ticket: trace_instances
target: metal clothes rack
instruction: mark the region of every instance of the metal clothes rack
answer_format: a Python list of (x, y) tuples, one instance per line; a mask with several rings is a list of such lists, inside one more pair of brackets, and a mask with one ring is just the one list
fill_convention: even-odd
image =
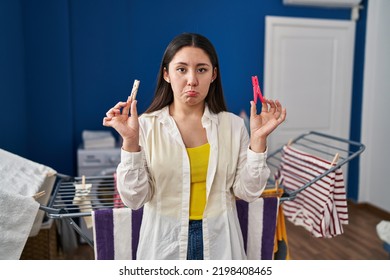
[[(47, 206), (41, 205), (39, 208), (47, 213), (48, 218), (59, 219), (67, 219), (79, 235), (85, 239), (88, 244), (93, 247), (93, 240), (90, 239), (77, 224), (73, 219), (90, 216), (93, 210), (116, 207), (122, 203), (116, 190), (114, 175), (110, 176), (93, 176), (85, 178), (85, 184), (92, 184), (91, 191), (86, 195), (91, 204), (79, 206), (73, 204), (73, 199), (79, 195), (76, 191), (75, 184), (81, 184), (83, 177), (74, 177), (58, 174), (57, 178), (51, 198)], [(291, 192), (285, 190), (280, 200), (282, 201), (294, 199), (297, 194), (325, 176), (344, 165), (348, 162), (355, 158), (364, 151), (365, 146), (360, 143), (321, 133), (312, 131), (301, 135), (289, 141), (288, 145), (292, 145), (300, 150), (329, 160), (331, 163), (337, 153), (337, 161), (332, 168), (321, 174), (312, 180), (304, 183), (298, 190)], [(271, 171), (271, 175), (267, 183), (267, 188), (274, 188), (275, 184), (274, 175), (278, 172), (282, 160), (283, 146), (268, 155), (267, 163)], [(278, 187), (283, 188), (283, 184)]]
[[(334, 163), (332, 167), (309, 181), (303, 182), (301, 187), (294, 191), (289, 191), (281, 184), (280, 186), (284, 191), (281, 201), (292, 200), (301, 192), (319, 180), (343, 166), (345, 175), (347, 173), (346, 164), (360, 155), (365, 150), (365, 146), (361, 143), (315, 131), (310, 131), (290, 140), (286, 145), (290, 145), (299, 150), (328, 161)], [(275, 181), (275, 177), (278, 173), (282, 162), (283, 150), (284, 145), (268, 155), (267, 164), (271, 171), (271, 175), (267, 183), (267, 188), (274, 188), (276, 183)], [(293, 177), (297, 177), (293, 174), (289, 175)]]
[(91, 190), (86, 196), (84, 193), (83, 197), (88, 199), (91, 204), (80, 206), (73, 204), (73, 200), (81, 194), (76, 191), (75, 184), (82, 184), (82, 177), (73, 177), (62, 174), (58, 174), (51, 198), (47, 206), (41, 205), (40, 209), (46, 212), (48, 218), (57, 219), (66, 219), (75, 230), (89, 245), (93, 247), (93, 242), (79, 226), (75, 221), (75, 218), (81, 218), (91, 216), (93, 210), (108, 208), (109, 209), (121, 204), (121, 201), (115, 187), (115, 180), (114, 175), (110, 176), (95, 176), (85, 177), (85, 184), (92, 184)]

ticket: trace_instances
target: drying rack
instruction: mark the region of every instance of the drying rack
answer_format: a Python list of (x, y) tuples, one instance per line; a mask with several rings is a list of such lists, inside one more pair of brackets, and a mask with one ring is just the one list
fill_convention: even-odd
[[(121, 207), (122, 202), (115, 187), (115, 180), (114, 175), (110, 176), (95, 176), (85, 177), (85, 184), (91, 184), (92, 187), (88, 196), (91, 202), (89, 205), (79, 206), (73, 204), (74, 197), (78, 195), (76, 191), (75, 184), (81, 184), (83, 177), (72, 177), (61, 174), (58, 174), (51, 198), (47, 206), (40, 205), (40, 209), (45, 211), (48, 217), (54, 219), (66, 219), (72, 225), (75, 230), (89, 245), (93, 247), (93, 242), (79, 226), (74, 219), (90, 216), (93, 210), (108, 208)], [(365, 148), (364, 144), (317, 132), (311, 131), (290, 140), (288, 144), (307, 152), (320, 157), (334, 162), (334, 166), (312, 180), (305, 183), (297, 190), (292, 192), (284, 191), (280, 201), (293, 200), (297, 194), (330, 173), (343, 166), (363, 152)], [(283, 146), (268, 155), (267, 163), (271, 171), (271, 175), (267, 183), (266, 188), (275, 188), (275, 174), (277, 174), (282, 160)], [(278, 186), (283, 190), (283, 185)]]
[(73, 202), (76, 197), (81, 195), (76, 190), (75, 184), (82, 184), (83, 180), (83, 177), (73, 177), (62, 174), (57, 174), (57, 179), (51, 197), (47, 206), (40, 205), (40, 209), (46, 212), (47, 218), (58, 219), (65, 219), (88, 244), (93, 247), (93, 242), (86, 232), (83, 231), (75, 220), (77, 218), (81, 218), (91, 216), (92, 211), (100, 209), (117, 207), (121, 205), (121, 201), (115, 187), (115, 180), (114, 175), (98, 176), (93, 176), (85, 177), (85, 184), (91, 184), (92, 186), (90, 191), (86, 197), (87, 197), (91, 204), (86, 205), (75, 205)]
[[(290, 145), (301, 151), (323, 159), (329, 161), (332, 167), (312, 179), (302, 183), (300, 187), (294, 191), (290, 191), (282, 185), (278, 186), (284, 190), (283, 194), (280, 200), (282, 202), (286, 200), (292, 200), (301, 192), (319, 180), (338, 169), (343, 168), (343, 173), (347, 174), (346, 164), (360, 155), (365, 149), (365, 145), (361, 143), (315, 131), (310, 131), (310, 132), (302, 134), (295, 138), (290, 140), (286, 145)], [(284, 145), (268, 155), (267, 164), (271, 170), (271, 174), (266, 187), (269, 188), (274, 188), (277, 183), (275, 178), (277, 178), (280, 170), (282, 159)], [(293, 174), (289, 175), (293, 177), (297, 176)]]

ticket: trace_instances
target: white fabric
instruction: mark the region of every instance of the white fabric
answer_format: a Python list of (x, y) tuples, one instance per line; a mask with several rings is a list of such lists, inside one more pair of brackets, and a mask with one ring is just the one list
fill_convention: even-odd
[[(0, 249), (0, 259), (19, 259), (28, 237), (36, 235), (39, 231), (44, 217), (44, 212), (39, 209), (39, 203), (46, 204), (50, 197), (52, 188), (55, 181), (55, 171), (48, 167), (31, 161), (1, 149), (0, 150)], [(45, 195), (35, 200), (32, 196), (41, 191), (45, 191)]]
[[(144, 205), (144, 214), (141, 229), (139, 245), (137, 252), (137, 259), (186, 259), (187, 249), (189, 214), (190, 180), (190, 167), (187, 152), (178, 129), (167, 108), (140, 117), (140, 142), (142, 149), (140, 153), (129, 153), (122, 150), (121, 155), (121, 161), (117, 169), (117, 178), (118, 190), (125, 205), (133, 209), (137, 209)], [(206, 106), (202, 120), (210, 146), (210, 156), (206, 184), (207, 202), (203, 218), (204, 259), (245, 259), (242, 235), (236, 211), (235, 196), (249, 202), (259, 197), (264, 188), (270, 172), (266, 164), (266, 153), (255, 153), (249, 149), (249, 136), (242, 118), (227, 112), (212, 114)]]
[[(92, 206), (91, 199), (91, 195), (90, 195), (92, 187), (92, 184), (74, 184), (75, 188), (75, 195), (73, 200), (73, 204), (79, 206), (80, 213), (81, 212), (91, 212)], [(92, 226), (93, 224), (91, 216), (85, 216), (83, 218), (88, 229), (93, 227)]]
[(131, 260), (132, 258), (132, 213), (131, 209), (127, 208), (114, 208), (113, 211), (114, 236), (114, 244), (115, 260)]
[(19, 260), (30, 232), (39, 208), (39, 203), (32, 198), (17, 194), (13, 194), (0, 190), (0, 260)]
[(379, 223), (378, 223), (376, 227), (377, 233), (380, 239), (385, 242), (389, 244), (390, 244), (390, 221), (386, 221), (384, 220)]

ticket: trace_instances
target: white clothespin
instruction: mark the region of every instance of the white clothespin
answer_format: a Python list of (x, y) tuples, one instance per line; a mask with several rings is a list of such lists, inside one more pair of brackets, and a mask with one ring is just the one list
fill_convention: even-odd
[(331, 166), (332, 167), (338, 162), (339, 158), (339, 153), (336, 153), (332, 161)]
[(136, 100), (136, 98), (140, 82), (139, 80), (134, 80), (133, 87), (131, 93), (128, 98), (128, 101), (132, 100), (130, 101)]

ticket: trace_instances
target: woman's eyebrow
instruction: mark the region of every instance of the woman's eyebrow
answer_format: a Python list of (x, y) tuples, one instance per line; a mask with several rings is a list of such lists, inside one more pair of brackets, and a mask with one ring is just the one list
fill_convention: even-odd
[[(211, 65), (207, 63), (200, 63), (196, 64), (197, 67), (202, 66), (207, 66), (211, 67)], [(177, 62), (173, 64), (177, 65), (181, 65), (188, 66), (189, 64), (185, 62)]]

